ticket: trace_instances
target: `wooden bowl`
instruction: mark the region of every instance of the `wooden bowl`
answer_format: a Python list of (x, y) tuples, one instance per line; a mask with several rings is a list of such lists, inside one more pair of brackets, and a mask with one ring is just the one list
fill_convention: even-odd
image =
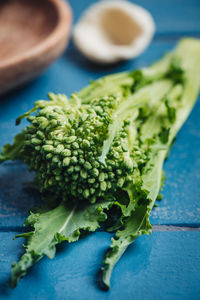
[(70, 7), (64, 0), (1, 0), (0, 3), (0, 95), (30, 80), (39, 74), (62, 53), (66, 46), (69, 36), (72, 18), (72, 15)]

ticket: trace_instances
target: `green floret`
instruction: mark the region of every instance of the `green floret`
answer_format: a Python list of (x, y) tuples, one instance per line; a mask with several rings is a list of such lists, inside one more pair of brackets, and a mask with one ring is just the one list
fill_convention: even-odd
[[(30, 123), (24, 131), (24, 143), (21, 148), (20, 153), (20, 157), (29, 165), (30, 169), (36, 171), (36, 178), (41, 192), (49, 191), (55, 194), (60, 199), (76, 202), (85, 200), (94, 203), (102, 198), (105, 199), (118, 193), (118, 189), (126, 188), (129, 185), (134, 168), (140, 168), (148, 159), (148, 153), (149, 149), (135, 148), (140, 142), (137, 137), (140, 123), (138, 109), (146, 103), (150, 103), (155, 101), (148, 92), (153, 87), (147, 87), (140, 91), (138, 96), (119, 97), (112, 95), (99, 98), (95, 98), (89, 103), (81, 103), (80, 99), (74, 94), (69, 100), (64, 96), (50, 94), (50, 101), (36, 101), (35, 106), (36, 116), (25, 115)], [(165, 79), (155, 84), (154, 88), (157, 95), (157, 102), (168, 91), (172, 83)], [(138, 99), (145, 94), (144, 100), (139, 102)]]
[[(36, 178), (42, 192), (46, 191), (54, 193), (63, 199), (70, 197), (71, 201), (88, 200), (93, 203), (99, 199), (117, 191), (128, 183), (127, 179), (128, 175), (132, 173), (133, 165), (131, 155), (133, 155), (132, 150), (129, 146), (128, 135), (128, 127), (131, 123), (126, 119), (131, 117), (125, 114), (118, 125), (116, 123), (116, 117), (117, 111), (122, 109), (119, 99), (113, 96), (109, 96), (99, 99), (95, 99), (89, 104), (81, 105), (80, 101), (77, 97), (73, 96), (69, 101), (59, 94), (58, 96), (50, 94), (50, 101), (37, 101), (34, 106), (37, 111), (35, 116), (28, 116), (27, 118), (30, 123), (24, 132), (24, 144), (21, 150), (21, 155), (24, 161), (29, 165), (30, 169), (36, 171)], [(135, 119), (135, 114), (131, 118)]]

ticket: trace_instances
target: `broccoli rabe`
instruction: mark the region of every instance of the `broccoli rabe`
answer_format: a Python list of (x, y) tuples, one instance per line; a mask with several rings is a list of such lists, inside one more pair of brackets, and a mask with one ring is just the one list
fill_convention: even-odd
[[(109, 288), (111, 272), (113, 268), (129, 244), (142, 234), (151, 232), (151, 226), (149, 222), (149, 216), (159, 192), (163, 178), (162, 167), (174, 137), (191, 111), (197, 97), (200, 85), (200, 40), (186, 39), (180, 42), (177, 48), (151, 67), (145, 69), (117, 74), (102, 78), (86, 87), (78, 93), (74, 93), (69, 99), (64, 95), (49, 94), (49, 101), (41, 100), (36, 102), (33, 109), (18, 118), (16, 122), (18, 125), (24, 117), (31, 123), (19, 134), (15, 137), (13, 145), (5, 145), (2, 150), (0, 161), (20, 159), (26, 163), (30, 169), (35, 171), (35, 179), (39, 189), (46, 199), (47, 204), (46, 208), (30, 215), (24, 224), (33, 226), (34, 231), (19, 235), (27, 240), (26, 252), (18, 263), (14, 264), (12, 269), (11, 286), (15, 286), (20, 278), (26, 274), (27, 269), (39, 260), (45, 255), (51, 258), (55, 255), (55, 245), (65, 240), (69, 242), (75, 241), (79, 238), (80, 230), (87, 230), (94, 231), (101, 223), (110, 221), (110, 226), (107, 230), (116, 232), (116, 238), (112, 238), (112, 245), (105, 258), (102, 269), (102, 280), (105, 287)], [(54, 205), (52, 208), (52, 197)], [(113, 218), (115, 212), (117, 217)]]

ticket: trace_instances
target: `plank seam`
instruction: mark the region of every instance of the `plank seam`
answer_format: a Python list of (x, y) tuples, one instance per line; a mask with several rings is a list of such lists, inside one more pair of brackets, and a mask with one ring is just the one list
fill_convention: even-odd
[(176, 32), (169, 32), (155, 33), (154, 40), (161, 39), (176, 39), (178, 38), (191, 36), (196, 37), (200, 37), (200, 31), (183, 32), (178, 32), (178, 31)]
[(200, 231), (200, 226), (196, 227), (198, 226), (183, 226), (167, 225), (152, 225), (152, 230), (153, 232), (166, 231), (177, 231), (175, 232), (180, 231)]
[[(172, 224), (171, 225), (167, 224), (168, 225), (164, 224), (160, 225), (161, 224), (155, 225), (156, 224), (152, 225), (152, 231), (155, 232), (174, 231), (200, 231), (200, 224), (195, 224), (197, 225), (191, 224), (180, 224), (176, 225)], [(31, 231), (31, 228), (29, 227), (11, 226), (1, 226), (0, 228), (0, 232), (17, 232), (21, 233)]]

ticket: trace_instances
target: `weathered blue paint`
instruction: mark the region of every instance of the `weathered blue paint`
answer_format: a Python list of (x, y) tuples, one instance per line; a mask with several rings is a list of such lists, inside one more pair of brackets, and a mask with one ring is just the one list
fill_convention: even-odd
[[(0, 166), (0, 299), (90, 299), (127, 299), (162, 299), (171, 300), (200, 299), (200, 237), (199, 232), (155, 232), (149, 237), (141, 237), (134, 245), (130, 247), (117, 266), (113, 274), (111, 291), (106, 293), (98, 289), (95, 281), (96, 275), (105, 251), (109, 245), (110, 234), (100, 232), (95, 233), (74, 244), (61, 246), (56, 257), (53, 261), (45, 259), (32, 269), (27, 277), (22, 280), (16, 290), (12, 291), (8, 289), (7, 281), (9, 276), (11, 262), (18, 259), (21, 252), (22, 239), (11, 241), (14, 234), (10, 232), (17, 228), (21, 231), (21, 226), (30, 209), (40, 202), (39, 195), (26, 184), (32, 180), (33, 174), (28, 171), (25, 165), (18, 162), (7, 162)], [(173, 48), (179, 37), (187, 35), (200, 36), (200, 0), (136, 0), (135, 2), (150, 10), (154, 17), (157, 25), (156, 37), (148, 49), (137, 59), (112, 66), (104, 67), (95, 66), (87, 61), (75, 50), (72, 42), (64, 55), (58, 60), (40, 77), (24, 87), (5, 96), (0, 99), (0, 147), (4, 144), (11, 141), (12, 137), (26, 125), (25, 121), (18, 127), (14, 126), (16, 117), (32, 107), (34, 101), (41, 98), (45, 98), (49, 91), (65, 93), (69, 95), (87, 84), (89, 79), (95, 79), (110, 73), (134, 69), (146, 66), (157, 59), (164, 53)], [(200, 156), (200, 102), (198, 101), (191, 115), (179, 134), (165, 165), (166, 177), (163, 200), (159, 203), (159, 207), (154, 209), (151, 218), (152, 224), (169, 224), (191, 226), (198, 226), (200, 222), (200, 204), (199, 200), (200, 190)], [(75, 22), (85, 7), (95, 1), (92, 0), (70, 0), (74, 14)]]
[(152, 213), (151, 220), (152, 224), (188, 224), (200, 226), (200, 184), (200, 117), (199, 119), (200, 111), (200, 101), (198, 101), (189, 118), (179, 133), (175, 142), (171, 150), (168, 158), (164, 166), (166, 178), (162, 194), (163, 194), (163, 198), (161, 202), (157, 202), (159, 206), (154, 209)]
[(98, 278), (97, 274), (100, 267), (103, 256), (109, 244), (110, 234), (101, 232), (97, 232), (73, 244), (64, 244), (58, 247), (58, 252), (56, 256), (52, 261), (46, 258), (39, 262), (19, 284), (15, 290), (10, 291), (7, 283), (10, 273), (10, 265), (14, 260), (18, 259), (22, 251), (20, 245), (22, 240), (11, 241), (14, 233), (0, 233), (1, 244), (0, 247), (0, 283), (1, 287), (0, 294), (0, 299), (33, 300), (39, 299), (46, 300), (64, 299), (83, 300), (103, 299), (114, 300), (134, 299), (139, 300), (184, 300), (199, 299), (200, 295), (200, 280), (199, 276), (200, 262), (200, 236), (198, 232), (155, 232), (150, 236), (145, 236), (141, 237), (130, 247), (116, 267), (113, 273), (111, 290), (107, 293), (99, 289), (97, 284)]

